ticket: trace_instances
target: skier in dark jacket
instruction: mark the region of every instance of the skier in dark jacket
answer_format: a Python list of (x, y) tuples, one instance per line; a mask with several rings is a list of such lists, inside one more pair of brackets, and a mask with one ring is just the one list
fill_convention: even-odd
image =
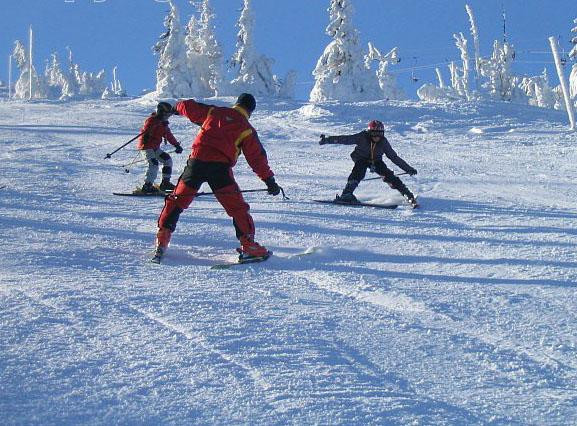
[(398, 156), (384, 135), (384, 124), (376, 119), (368, 123), (368, 129), (352, 135), (329, 136), (321, 135), (319, 145), (330, 144), (357, 145), (350, 156), (355, 163), (346, 185), (341, 195), (336, 197), (336, 201), (354, 203), (359, 202), (353, 194), (360, 182), (365, 177), (367, 169), (380, 175), (390, 187), (399, 191), (414, 208), (418, 206), (415, 196), (395, 174), (385, 164), (382, 159), (383, 154), (404, 171), (411, 176), (416, 175), (417, 171)]

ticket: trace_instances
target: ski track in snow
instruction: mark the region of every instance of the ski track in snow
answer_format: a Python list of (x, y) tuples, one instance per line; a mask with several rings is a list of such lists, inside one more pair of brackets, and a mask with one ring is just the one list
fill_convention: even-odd
[[(209, 266), (234, 259), (234, 227), (214, 198), (200, 197), (182, 217), (163, 265), (148, 264), (162, 199), (123, 199), (110, 193), (139, 186), (144, 170), (136, 165), (126, 174), (121, 166), (135, 157), (131, 148), (105, 161), (103, 156), (132, 137), (153, 105), (141, 100), (55, 103), (0, 102), (0, 161), (0, 234), (9, 253), (0, 260), (0, 408), (4, 424), (202, 423), (409, 424), (569, 424), (577, 422), (577, 286), (576, 135), (566, 132), (563, 113), (495, 103), (430, 105), (402, 102), (312, 106), (261, 102), (252, 122), (259, 131), (278, 181), (291, 199), (286, 201), (260, 194), (246, 194), (257, 226), (257, 239), (276, 253), (267, 262), (214, 272)], [(341, 190), (352, 166), (349, 146), (318, 146), (318, 135), (356, 132), (375, 116), (385, 119), (388, 137), (397, 153), (420, 171), (416, 178), (401, 177), (419, 195), (423, 209), (412, 211), (382, 181), (362, 182), (355, 194), (362, 200), (402, 203), (396, 211), (313, 204), (315, 198), (331, 198)], [(242, 159), (234, 172), (242, 189), (263, 187)], [(170, 125), (177, 138), (187, 146), (198, 128), (175, 117)], [(182, 170), (186, 156), (175, 156), (175, 174)], [(311, 255), (294, 257), (309, 248)]]

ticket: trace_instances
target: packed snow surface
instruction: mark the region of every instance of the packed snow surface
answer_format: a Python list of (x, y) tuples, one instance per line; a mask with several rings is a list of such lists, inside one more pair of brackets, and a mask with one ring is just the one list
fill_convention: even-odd
[[(268, 262), (212, 271), (211, 265), (235, 259), (236, 240), (231, 220), (212, 196), (199, 197), (182, 216), (163, 264), (149, 263), (162, 198), (117, 198), (112, 191), (129, 191), (142, 183), (143, 163), (127, 166), (136, 156), (133, 144), (104, 161), (104, 156), (136, 135), (154, 103), (140, 99), (122, 101), (38, 102), (0, 102), (0, 232), (4, 251), (0, 261), (0, 411), (3, 424), (217, 423), (222, 424), (571, 424), (577, 423), (577, 134), (568, 132), (565, 113), (502, 103), (421, 104), (410, 102), (307, 105), (295, 102), (260, 102), (252, 120), (268, 153), (270, 164), (290, 201), (258, 192), (246, 194), (257, 228), (256, 239), (276, 253)], [(384, 120), (388, 139), (401, 157), (418, 170), (417, 177), (400, 176), (419, 197), (423, 208), (412, 211), (396, 192), (378, 180), (362, 182), (355, 194), (364, 201), (401, 203), (396, 211), (325, 205), (311, 200), (333, 198), (343, 187), (352, 166), (349, 146), (318, 145), (319, 136), (358, 132), (373, 118)], [(173, 117), (170, 128), (187, 147), (199, 129), (182, 117)], [(266, 188), (241, 158), (234, 174), (243, 189)], [(175, 180), (185, 164), (186, 154), (175, 156)], [(231, 98), (205, 100), (226, 106)], [(290, 256), (308, 250), (308, 256)]]

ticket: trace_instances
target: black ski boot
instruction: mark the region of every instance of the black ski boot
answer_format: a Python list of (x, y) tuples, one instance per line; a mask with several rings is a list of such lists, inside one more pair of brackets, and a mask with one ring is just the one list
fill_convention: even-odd
[(145, 182), (141, 189), (142, 193), (147, 194), (153, 194), (159, 192), (157, 188), (153, 186), (153, 184), (149, 182)]
[(358, 199), (353, 195), (354, 190), (355, 190), (359, 183), (358, 181), (354, 180), (349, 180), (347, 183), (340, 196), (336, 195), (335, 201), (345, 203), (355, 204), (359, 203)]
[(162, 179), (159, 189), (162, 191), (170, 191), (174, 190), (175, 186), (175, 185), (171, 183), (169, 179), (165, 178), (163, 179)]
[(335, 201), (341, 203), (358, 204), (359, 202), (352, 192), (343, 192), (340, 196), (338, 195), (336, 196)]

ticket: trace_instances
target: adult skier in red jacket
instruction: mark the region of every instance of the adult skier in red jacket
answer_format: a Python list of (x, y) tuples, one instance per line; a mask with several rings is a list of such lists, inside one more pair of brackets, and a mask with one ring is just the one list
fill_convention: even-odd
[[(172, 105), (166, 102), (160, 102), (157, 106), (156, 111), (151, 114), (145, 122), (141, 131), (141, 135), (138, 141), (137, 147), (143, 157), (148, 163), (148, 167), (145, 177), (145, 181), (141, 190), (145, 193), (151, 193), (158, 192), (159, 189), (164, 191), (174, 189), (174, 185), (170, 181), (172, 173), (172, 160), (171, 156), (160, 148), (162, 140), (165, 139), (176, 148), (175, 151), (178, 154), (184, 150), (170, 131), (168, 119), (172, 113)], [(160, 162), (163, 166), (162, 171), (162, 180), (158, 190), (153, 185), (158, 173)]]
[(158, 231), (156, 241), (156, 257), (161, 258), (164, 254), (183, 210), (189, 207), (199, 189), (204, 182), (208, 184), (227, 213), (232, 218), (237, 237), (241, 244), (239, 251), (241, 258), (262, 257), (271, 255), (267, 249), (254, 241), (255, 226), (249, 211), (249, 206), (245, 201), (234, 178), (232, 169), (236, 163), (239, 155), (243, 153), (250, 167), (267, 186), (269, 194), (276, 195), (280, 194), (280, 189), (268, 164), (267, 156), (255, 130), (248, 120), (257, 105), (253, 95), (242, 93), (233, 107), (222, 107), (200, 103), (191, 99), (177, 102), (173, 110), (174, 114), (185, 116), (201, 128), (192, 145), (192, 149), (186, 166), (174, 190), (166, 199), (164, 207), (158, 220)]

